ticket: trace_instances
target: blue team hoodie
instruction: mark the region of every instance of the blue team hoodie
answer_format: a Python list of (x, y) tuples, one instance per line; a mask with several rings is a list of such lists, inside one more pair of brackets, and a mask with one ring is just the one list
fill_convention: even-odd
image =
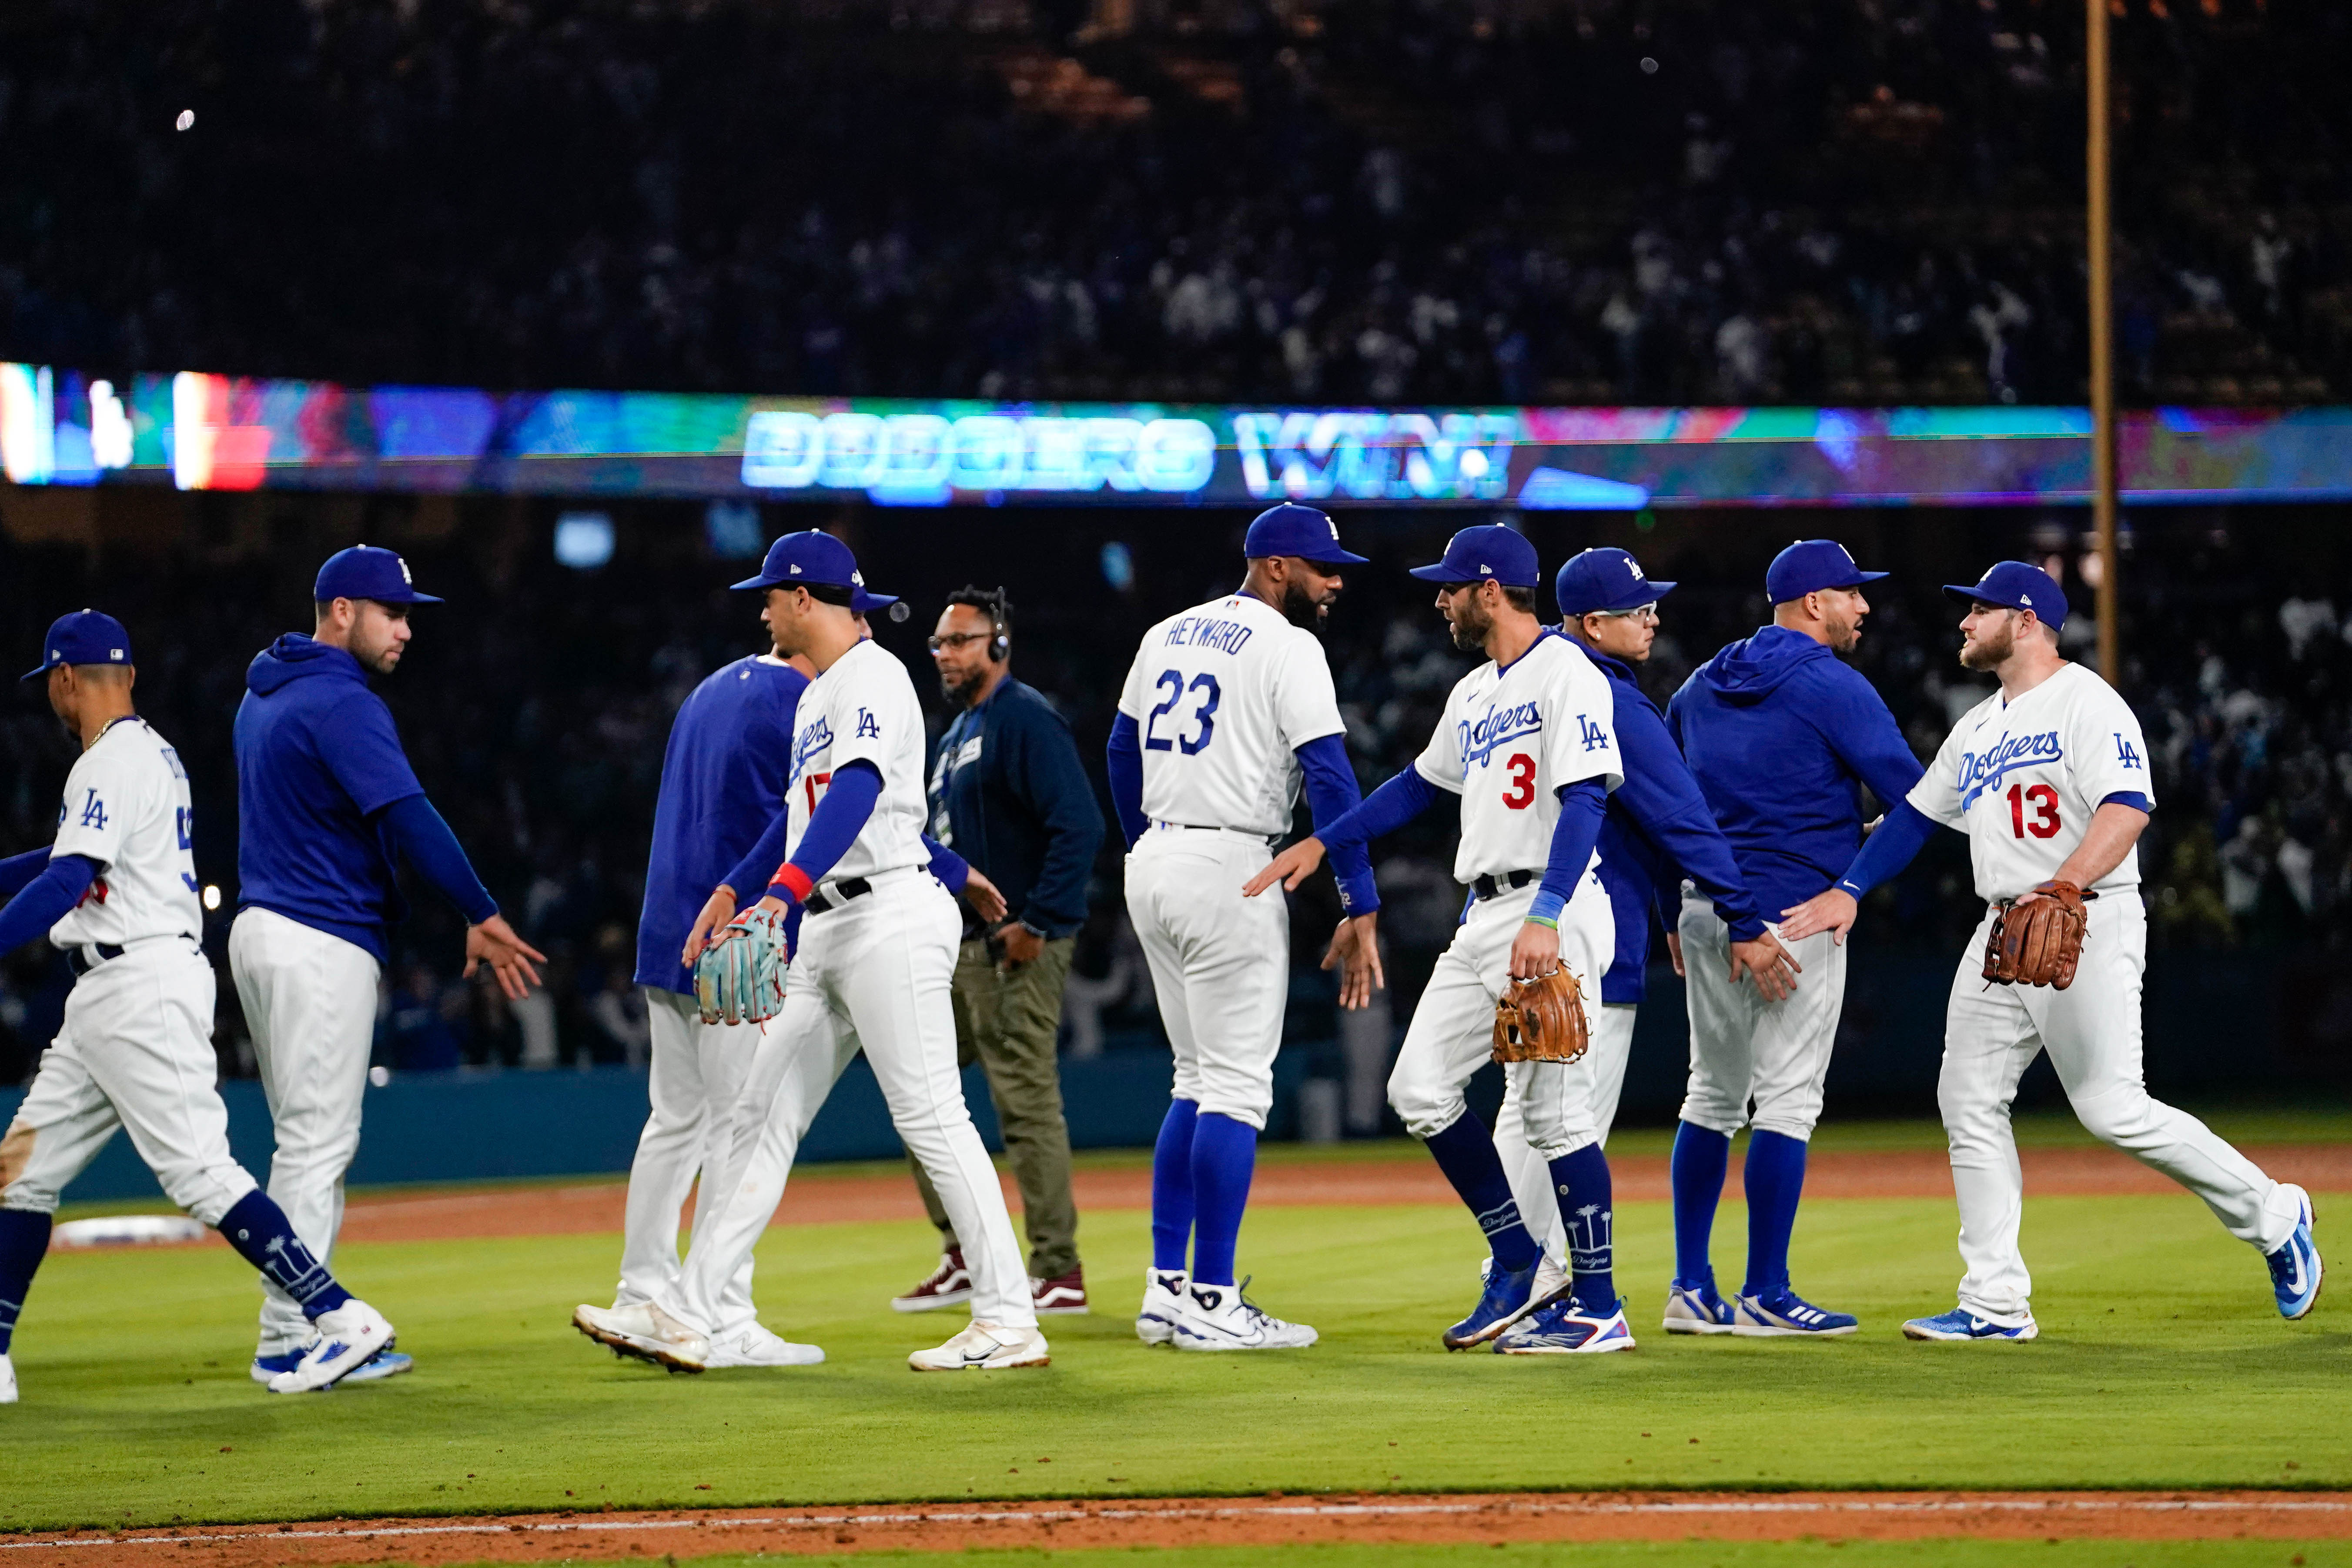
[(1691, 676), (1669, 703), (1667, 720), (1765, 918), (1778, 921), (1783, 910), (1826, 889), (1844, 871), (1861, 843), (1860, 784), (1866, 783), (1885, 807), (1902, 802), (1924, 771), (1875, 689), (1827, 647), (1799, 631), (1768, 625), (1748, 638), (1727, 645)]

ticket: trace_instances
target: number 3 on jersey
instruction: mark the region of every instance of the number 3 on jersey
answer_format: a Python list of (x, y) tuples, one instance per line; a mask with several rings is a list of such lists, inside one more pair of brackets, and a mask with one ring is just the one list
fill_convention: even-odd
[[(2014, 784), (2005, 796), (2011, 807), (2013, 837), (2022, 839), (2029, 836), (2042, 839), (2053, 837), (2060, 831), (2057, 792), (2049, 784), (2038, 784), (2029, 786)], [(2034, 815), (2029, 821), (2028, 805), (2032, 808)]]
[[(1166, 695), (1151, 710), (1145, 724), (1144, 748), (1148, 751), (1179, 750), (1184, 755), (1197, 754), (1208, 746), (1213, 732), (1213, 716), (1222, 697), (1215, 677), (1206, 673), (1194, 676), (1188, 686), (1181, 671), (1171, 669), (1163, 672), (1153, 684)], [(1180, 718), (1172, 721), (1171, 737), (1160, 737), (1157, 732), (1157, 724), (1163, 716), (1169, 716), (1188, 693), (1200, 694), (1200, 700), (1190, 719), (1195, 727), (1191, 734), (1182, 733), (1186, 721)]]
[(1535, 782), (1537, 769), (1534, 760), (1526, 753), (1516, 753), (1509, 758), (1507, 765), (1511, 785), (1503, 795), (1503, 803), (1511, 810), (1524, 810), (1532, 805), (1536, 797)]

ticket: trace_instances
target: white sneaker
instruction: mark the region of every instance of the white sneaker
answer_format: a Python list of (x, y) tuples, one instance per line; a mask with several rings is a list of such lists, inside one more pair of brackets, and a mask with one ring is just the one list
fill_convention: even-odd
[(767, 1368), (821, 1364), (826, 1357), (820, 1347), (786, 1341), (755, 1321), (735, 1334), (713, 1341), (702, 1365), (709, 1369), (748, 1367)]
[(1291, 1323), (1267, 1314), (1245, 1299), (1243, 1286), (1192, 1284), (1189, 1289), (1183, 1312), (1176, 1325), (1174, 1343), (1181, 1351), (1235, 1351), (1304, 1348), (1316, 1344), (1318, 1335), (1313, 1327)]
[(1137, 1336), (1150, 1345), (1171, 1344), (1185, 1307), (1188, 1276), (1185, 1270), (1162, 1270), (1147, 1268), (1145, 1292), (1136, 1321)]
[(705, 1369), (713, 1348), (708, 1337), (681, 1322), (655, 1304), (641, 1303), (612, 1310), (583, 1304), (576, 1308), (572, 1322), (585, 1335), (622, 1354), (658, 1364), (676, 1371), (698, 1373)]
[(1046, 1366), (1050, 1361), (1048, 1342), (1035, 1328), (1007, 1328), (977, 1320), (937, 1349), (914, 1352), (908, 1360), (911, 1369), (919, 1372), (985, 1371)]
[(320, 1338), (304, 1350), (300, 1362), (290, 1371), (273, 1375), (268, 1385), (271, 1393), (283, 1394), (320, 1391), (331, 1387), (394, 1344), (394, 1329), (382, 1314), (363, 1301), (354, 1298), (313, 1321)]
[(0, 1352), (0, 1405), (18, 1403), (19, 1395), (18, 1385), (10, 1354)]

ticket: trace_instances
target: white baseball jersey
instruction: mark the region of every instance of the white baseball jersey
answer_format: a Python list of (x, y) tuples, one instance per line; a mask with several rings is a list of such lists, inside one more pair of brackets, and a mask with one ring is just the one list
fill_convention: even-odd
[[(2154, 799), (2140, 723), (2121, 697), (2097, 675), (2081, 664), (2070, 663), (2011, 703), (1997, 690), (1962, 718), (1907, 799), (1916, 810), (1969, 835), (1977, 895), (1989, 901), (2018, 897), (2053, 877), (2083, 839), (2094, 811), (2108, 797), (2119, 794), (2139, 796), (2151, 808)], [(2140, 881), (2136, 846), (2095, 888), (2103, 892), (2134, 889)]]
[(81, 855), (98, 865), (100, 873), (79, 903), (50, 929), (49, 941), (61, 947), (90, 943), (121, 944), (142, 939), (173, 935), (199, 936), (203, 922), (192, 854), (193, 812), (189, 780), (175, 751), (143, 721), (131, 716), (112, 722), (73, 765), (66, 784), (52, 857)]
[(787, 856), (796, 850), (834, 774), (851, 762), (869, 761), (881, 773), (882, 788), (871, 815), (852, 845), (826, 875), (826, 879), (856, 878), (928, 863), (920, 840), (927, 809), (924, 789), (925, 726), (911, 679), (899, 661), (870, 639), (862, 641), (814, 680), (799, 698), (788, 807)]
[(1455, 880), (1467, 885), (1480, 876), (1546, 868), (1563, 786), (1594, 777), (1613, 791), (1623, 778), (1613, 731), (1613, 697), (1607, 679), (1575, 644), (1548, 626), (1528, 650), (1506, 668), (1489, 659), (1457, 682), (1430, 742), (1412, 765), (1427, 782), (1462, 796), (1460, 841), (1454, 870)]
[(1321, 640), (1254, 595), (1237, 593), (1160, 622), (1142, 639), (1118, 706), (1142, 731), (1142, 810), (1152, 821), (1234, 829), (1271, 837), (1288, 833), (1303, 774), (1294, 751), (1309, 741), (1345, 732)]

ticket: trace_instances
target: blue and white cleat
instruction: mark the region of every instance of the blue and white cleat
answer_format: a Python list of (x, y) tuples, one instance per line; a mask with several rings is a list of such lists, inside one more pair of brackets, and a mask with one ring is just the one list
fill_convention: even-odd
[(2306, 1190), (2290, 1184), (2281, 1184), (2300, 1204), (2300, 1220), (2286, 1244), (2266, 1257), (2280, 1315), (2290, 1321), (2307, 1316), (2319, 1295), (2324, 1275), (2324, 1265), (2313, 1237), (2315, 1212)]
[(1685, 1285), (1678, 1281), (1671, 1286), (1662, 1324), (1666, 1332), (1681, 1334), (1720, 1335), (1734, 1332), (1733, 1308), (1722, 1300), (1711, 1279), (1696, 1286)]
[(304, 1349), (293, 1369), (273, 1375), (268, 1385), (272, 1393), (289, 1394), (320, 1391), (333, 1386), (394, 1345), (394, 1327), (373, 1307), (354, 1297), (341, 1306), (320, 1315), (314, 1321), (320, 1337)]
[(1622, 1299), (1609, 1316), (1598, 1317), (1578, 1313), (1573, 1298), (1565, 1298), (1540, 1307), (1494, 1341), (1496, 1352), (1507, 1354), (1553, 1354), (1601, 1353), (1636, 1349), (1635, 1342), (1623, 1314)]
[(1730, 1333), (1745, 1337), (1836, 1337), (1855, 1333), (1859, 1321), (1852, 1315), (1826, 1310), (1808, 1303), (1784, 1286), (1769, 1294), (1739, 1297), (1734, 1308)]
[[(341, 1384), (378, 1381), (412, 1371), (414, 1358), (404, 1352), (385, 1351), (341, 1379)], [(310, 1347), (306, 1346), (295, 1351), (271, 1355), (257, 1355), (250, 1364), (249, 1374), (255, 1382), (267, 1385), (278, 1373), (294, 1372)]]
[(1536, 1305), (1532, 1286), (1541, 1259), (1522, 1269), (1507, 1271), (1494, 1266), (1489, 1258), (1481, 1297), (1469, 1314), (1443, 1332), (1442, 1342), (1447, 1350), (1463, 1350), (1489, 1341), (1526, 1317)]
[(1951, 1310), (1936, 1316), (1907, 1321), (1901, 1326), (1906, 1339), (1930, 1342), (1999, 1341), (2030, 1341), (2038, 1337), (2038, 1326), (2030, 1317), (2021, 1325), (1999, 1324), (1958, 1307)]

